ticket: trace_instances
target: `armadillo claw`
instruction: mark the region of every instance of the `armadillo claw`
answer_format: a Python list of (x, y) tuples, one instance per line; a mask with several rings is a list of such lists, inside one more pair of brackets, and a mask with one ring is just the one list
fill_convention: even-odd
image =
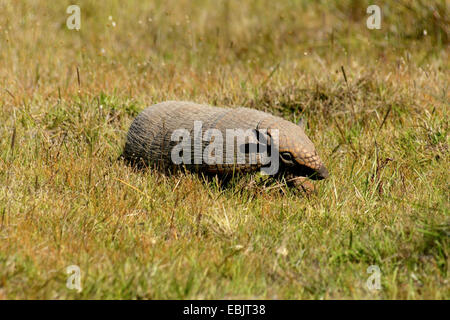
[(295, 188), (304, 192), (306, 193), (304, 194), (310, 195), (315, 194), (317, 190), (313, 183), (305, 177), (297, 177), (296, 178), (292, 178), (289, 182), (293, 184)]

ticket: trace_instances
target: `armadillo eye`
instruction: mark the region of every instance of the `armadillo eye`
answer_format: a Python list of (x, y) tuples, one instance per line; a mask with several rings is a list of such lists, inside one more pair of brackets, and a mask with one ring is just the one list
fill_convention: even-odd
[(288, 152), (284, 152), (280, 153), (280, 156), (283, 161), (287, 163), (291, 163), (293, 162), (293, 158), (291, 154)]

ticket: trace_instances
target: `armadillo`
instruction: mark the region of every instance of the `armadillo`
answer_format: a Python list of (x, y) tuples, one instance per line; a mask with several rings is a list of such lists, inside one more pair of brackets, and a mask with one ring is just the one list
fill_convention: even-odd
[[(129, 129), (122, 157), (129, 162), (148, 165), (153, 164), (165, 166), (175, 166), (173, 159), (173, 149), (178, 143), (172, 139), (175, 130), (184, 129), (195, 136), (195, 122), (201, 123), (200, 133), (202, 137), (210, 128), (223, 135), (224, 145), (226, 145), (226, 130), (231, 129), (251, 130), (256, 133), (256, 139), (261, 142), (265, 136), (266, 144), (275, 149), (279, 158), (279, 168), (278, 173), (285, 173), (292, 177), (308, 177), (312, 179), (323, 179), (328, 177), (329, 173), (315, 149), (314, 145), (305, 133), (302, 124), (296, 124), (279, 117), (257, 110), (243, 107), (231, 108), (216, 107), (191, 102), (175, 101), (167, 101), (150, 106), (141, 112), (132, 123)], [(197, 162), (193, 159), (195, 152), (202, 153), (211, 141), (201, 139), (199, 145), (194, 143), (191, 154), (187, 156), (190, 163), (183, 162), (177, 166), (184, 165), (190, 169), (208, 173), (225, 174), (232, 172), (251, 172), (259, 169), (265, 165), (257, 156), (256, 161), (248, 161), (249, 158), (247, 154), (244, 163), (216, 161), (215, 163)], [(242, 151), (242, 146), (236, 146), (232, 149), (223, 148), (223, 154), (230, 155), (238, 150)], [(275, 131), (278, 137), (277, 145), (272, 138)], [(258, 131), (268, 133), (258, 138)], [(231, 155), (232, 159), (236, 160), (235, 156)]]

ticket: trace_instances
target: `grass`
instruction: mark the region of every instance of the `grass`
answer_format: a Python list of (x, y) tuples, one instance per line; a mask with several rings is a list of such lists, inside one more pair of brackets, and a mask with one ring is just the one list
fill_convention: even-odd
[[(449, 266), (449, 153), (448, 120), (449, 23), (447, 1), (378, 1), (382, 11), (382, 30), (366, 29), (366, 1), (220, 1), (80, 1), (82, 23), (80, 32), (65, 27), (67, 1), (0, 1), (0, 227), (0, 299), (205, 299), (240, 298), (285, 299), (450, 299)], [(254, 184), (252, 178), (237, 179), (226, 189), (192, 174), (165, 176), (155, 171), (137, 172), (118, 161), (131, 120), (148, 104), (169, 100), (188, 100), (222, 106), (244, 106), (268, 111), (291, 120), (304, 116), (307, 120), (307, 132), (332, 173), (329, 179), (315, 183), (318, 194), (307, 197), (287, 187), (267, 189)], [(66, 267), (76, 264), (82, 269), (82, 292), (66, 289)], [(371, 291), (366, 286), (368, 266), (377, 265), (381, 271), (381, 290)]]

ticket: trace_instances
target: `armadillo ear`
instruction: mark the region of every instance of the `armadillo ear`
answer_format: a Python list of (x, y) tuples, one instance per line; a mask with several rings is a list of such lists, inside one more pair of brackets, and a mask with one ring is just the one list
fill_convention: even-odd
[(267, 146), (270, 145), (270, 135), (264, 130), (254, 129), (253, 131), (253, 135), (248, 138), (250, 140), (245, 143), (239, 146), (240, 153), (249, 154), (257, 153), (261, 145)]
[(244, 154), (256, 154), (258, 151), (258, 144), (249, 142), (250, 143), (246, 143), (239, 146), (240, 152)]
[(261, 144), (270, 145), (270, 135), (266, 130), (254, 129), (255, 136), (257, 141)]
[(303, 116), (302, 119), (301, 117), (297, 124), (299, 126), (304, 130), (305, 128), (306, 120), (304, 118)]

